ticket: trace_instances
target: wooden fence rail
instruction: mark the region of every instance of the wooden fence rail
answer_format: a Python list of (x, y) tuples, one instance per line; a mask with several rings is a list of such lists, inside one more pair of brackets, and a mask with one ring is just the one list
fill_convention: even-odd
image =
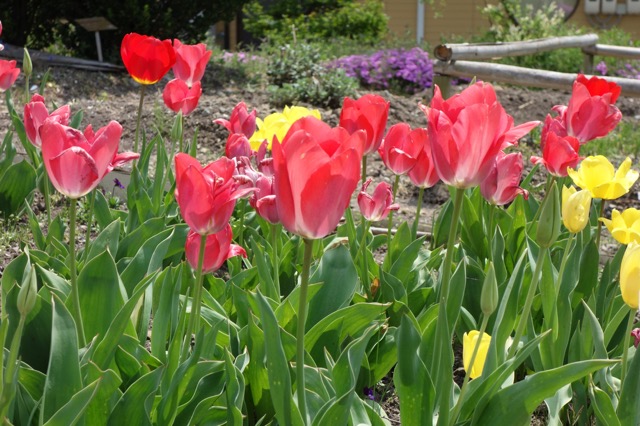
[[(590, 75), (593, 71), (593, 59), (595, 55), (640, 60), (640, 48), (616, 46), (597, 44), (598, 38), (597, 33), (578, 36), (557, 37), (517, 42), (489, 44), (461, 44), (439, 45), (434, 50), (434, 72), (449, 77), (476, 77), (483, 80), (533, 87), (570, 90), (577, 74), (535, 69), (478, 61), (479, 60), (497, 59), (505, 57), (522, 56), (564, 48), (581, 48), (584, 55), (584, 72)], [(622, 95), (632, 97), (640, 97), (640, 80), (606, 76), (607, 80), (617, 83), (622, 89)]]

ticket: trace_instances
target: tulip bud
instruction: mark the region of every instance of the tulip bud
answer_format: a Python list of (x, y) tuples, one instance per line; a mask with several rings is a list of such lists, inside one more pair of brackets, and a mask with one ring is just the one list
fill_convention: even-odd
[[(491, 341), (491, 336), (485, 333), (480, 337), (480, 332), (476, 330), (472, 330), (468, 333), (464, 333), (463, 338), (463, 365), (469, 376), (472, 379), (479, 377), (482, 373)], [(471, 364), (471, 358), (475, 347), (479, 339), (480, 339), (479, 348), (472, 366)]]
[(620, 268), (620, 286), (623, 300), (631, 309), (638, 309), (639, 305), (640, 291), (640, 244), (633, 242), (631, 242), (627, 247), (622, 260)]
[(26, 281), (22, 284), (17, 297), (17, 307), (21, 316), (27, 316), (32, 310), (35, 305), (37, 294), (37, 282), (35, 268), (32, 266), (29, 271)]
[(28, 52), (27, 48), (24, 48), (23, 61), (23, 72), (27, 78), (31, 76), (32, 75), (33, 67), (29, 52)]
[(173, 141), (177, 141), (179, 140), (181, 135), (182, 135), (182, 127), (183, 129), (182, 122), (182, 116), (183, 118), (182, 112), (178, 112), (178, 113), (174, 121), (171, 131), (171, 137)]
[(557, 239), (560, 232), (560, 205), (557, 186), (554, 181), (541, 207), (541, 212), (538, 224), (536, 236), (536, 241), (540, 247), (549, 248)]
[(492, 262), (489, 262), (483, 284), (480, 302), (482, 313), (486, 316), (490, 315), (494, 312), (498, 305), (499, 300), (498, 287), (494, 267)]
[(565, 226), (571, 233), (577, 233), (582, 231), (588, 222), (591, 202), (592, 198), (590, 192), (586, 190), (577, 191), (574, 187), (567, 187), (563, 186), (562, 193), (562, 219)]

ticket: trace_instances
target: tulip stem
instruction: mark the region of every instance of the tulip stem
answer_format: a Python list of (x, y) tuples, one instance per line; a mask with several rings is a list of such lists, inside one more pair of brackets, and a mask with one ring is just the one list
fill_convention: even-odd
[[(12, 402), (15, 397), (15, 389), (13, 385), (17, 385), (17, 379), (14, 383), (14, 377), (16, 378), (15, 370), (18, 366), (18, 358), (21, 340), (26, 319), (26, 315), (21, 314), (19, 320), (17, 328), (12, 339), (7, 361), (6, 362), (6, 369), (4, 375), (0, 374), (0, 384), (4, 388), (0, 392), (0, 419), (5, 420), (7, 412), (11, 406)], [(5, 323), (7, 318), (2, 318)]]
[[(574, 233), (570, 233), (565, 247), (558, 274), (557, 281), (556, 292), (556, 296), (553, 300), (557, 300), (557, 295), (558, 289), (562, 286), (562, 282), (564, 273), (573, 241), (575, 235)], [(558, 335), (557, 327), (548, 327), (552, 329), (553, 337), (554, 342)]]
[(498, 207), (490, 203), (489, 203), (488, 227), (486, 232), (488, 245), (488, 259), (493, 262), (493, 237), (495, 233), (493, 229), (494, 225), (494, 217), (495, 211)]
[(30, 80), (29, 75), (25, 75), (25, 104), (28, 104), (30, 100), (29, 95), (30, 95), (30, 91), (29, 86)]
[[(393, 219), (393, 215), (394, 211), (392, 209), (389, 213), (388, 220), (387, 243), (387, 250), (390, 251), (390, 247), (392, 235)], [(395, 200), (398, 188), (399, 183), (400, 175), (395, 175), (395, 178), (393, 188), (393, 198), (392, 202), (395, 202)]]
[(272, 257), (273, 279), (273, 296), (275, 296), (274, 300), (280, 301), (280, 291), (279, 274), (279, 270), (278, 245), (281, 231), (279, 224), (270, 224), (271, 241), (272, 249)]
[(307, 424), (306, 390), (305, 386), (304, 367), (305, 363), (304, 358), (305, 353), (304, 344), (306, 316), (308, 287), (312, 253), (314, 240), (310, 239), (304, 238), (304, 255), (301, 279), (297, 322), (296, 341), (297, 350), (296, 357), (296, 373), (298, 400), (298, 405), (304, 424)]
[(367, 170), (367, 154), (364, 154), (362, 158), (362, 164), (361, 175), (362, 183), (364, 184), (366, 180)]
[(628, 358), (628, 349), (629, 351), (631, 333), (633, 326), (636, 314), (635, 310), (631, 309), (629, 314), (623, 346), (622, 362), (620, 380), (621, 381), (620, 388), (622, 388), (626, 374)]
[(186, 355), (190, 346), (192, 332), (197, 335), (200, 315), (201, 307), (203, 272), (202, 274), (204, 260), (207, 237), (207, 234), (201, 235), (198, 261), (198, 265), (196, 270), (195, 287), (193, 294), (191, 308), (188, 325), (186, 332), (187, 341), (183, 350), (183, 355)]
[[(446, 311), (447, 307), (446, 302), (449, 298), (451, 274), (455, 244), (457, 235), (457, 228), (461, 212), (462, 204), (464, 197), (464, 188), (456, 188), (454, 203), (454, 207), (452, 215), (445, 256), (442, 266), (442, 273), (438, 292), (439, 310), (444, 310), (444, 317), (449, 318)], [(455, 325), (455, 321), (451, 324), (447, 324), (445, 328), (448, 335), (447, 344), (443, 346), (441, 338), (437, 340), (436, 353), (440, 354), (440, 367), (451, 373), (453, 366), (449, 359), (453, 360), (452, 348), (450, 344)], [(450, 403), (450, 397), (453, 379), (450, 375), (450, 381), (447, 377), (443, 380), (439, 405), (439, 424), (445, 425), (449, 425)]]
[(49, 188), (49, 179), (47, 170), (43, 162), (43, 183), (45, 203), (45, 207), (47, 215), (47, 229), (49, 229), (51, 222), (51, 208)]
[(246, 211), (246, 199), (245, 201), (244, 199), (239, 202), (240, 206), (239, 213), (240, 217), (239, 219), (238, 240), (238, 244), (241, 246), (245, 245), (244, 244), (244, 232), (243, 234)]
[[(416, 209), (416, 213), (412, 227), (412, 236), (414, 240), (417, 236), (417, 234), (418, 226), (420, 218), (420, 214), (423, 202), (423, 198), (425, 189), (426, 188), (420, 187), (418, 197)], [(395, 202), (395, 197), (394, 200)]]
[(179, 152), (183, 152), (184, 146), (184, 118), (182, 114), (180, 112), (179, 116), (180, 124), (179, 146)]
[(69, 251), (70, 261), (69, 270), (70, 268), (71, 291), (71, 295), (74, 309), (76, 328), (80, 345), (80, 347), (84, 347), (86, 343), (83, 324), (77, 279), (76, 264), (76, 246), (75, 242), (76, 236), (76, 199), (70, 199), (69, 239), (70, 250)]
[(136, 127), (134, 143), (134, 152), (138, 152), (139, 142), (139, 133), (141, 118), (143, 103), (145, 92), (146, 85), (141, 85), (140, 94), (139, 106), (138, 107), (137, 114)]
[(372, 303), (373, 299), (373, 295), (371, 293), (371, 287), (369, 279), (367, 247), (368, 225), (368, 221), (363, 217), (362, 223), (363, 227), (362, 234), (362, 238), (360, 246), (362, 257), (363, 286), (367, 296), (367, 300)]
[(470, 372), (473, 368), (487, 325), (488, 325), (489, 315), (484, 315), (479, 332), (478, 338), (477, 338), (468, 367), (465, 371), (465, 375), (461, 390), (452, 414), (449, 424), (453, 426), (456, 422), (457, 417), (458, 417), (463, 405), (463, 399), (465, 395), (468, 388), (467, 385), (470, 379)]
[(89, 207), (88, 217), (87, 222), (87, 230), (85, 240), (84, 256), (85, 262), (87, 258), (89, 253), (90, 240), (94, 206), (96, 194), (95, 194), (97, 189), (93, 189), (91, 192)]
[[(598, 219), (597, 233), (596, 238), (596, 245), (599, 251), (600, 247), (600, 238), (602, 226), (602, 221)], [(601, 218), (604, 216), (605, 206), (606, 200), (601, 198), (600, 203), (600, 209), (599, 218)]]
[(538, 253), (536, 264), (523, 309), (522, 313), (519, 319), (512, 345), (510, 346), (507, 358), (508, 359), (514, 356), (520, 340), (523, 335), (536, 291), (543, 264), (548, 248), (546, 247), (540, 247)]

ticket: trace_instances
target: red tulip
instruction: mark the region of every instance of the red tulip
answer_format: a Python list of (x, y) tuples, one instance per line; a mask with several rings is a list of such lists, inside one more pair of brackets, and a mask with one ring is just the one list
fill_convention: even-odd
[(488, 83), (478, 82), (445, 101), (442, 97), (440, 90), (436, 85), (435, 91), (430, 107), (421, 106), (427, 117), (429, 138), (434, 163), (439, 176), (445, 183), (460, 188), (472, 187), (481, 183), (490, 171), (497, 155), (502, 149), (515, 143), (537, 125), (539, 121), (533, 121), (514, 127), (512, 117), (508, 115), (497, 100), (493, 87)]
[(183, 115), (188, 115), (197, 107), (202, 91), (200, 82), (196, 82), (190, 89), (184, 81), (177, 79), (173, 79), (167, 83), (163, 91), (163, 99), (166, 106), (173, 111), (176, 112), (182, 111)]
[(117, 153), (122, 131), (121, 125), (114, 121), (99, 130), (92, 141), (88, 141), (82, 132), (63, 125), (53, 120), (48, 120), (39, 128), (43, 160), (48, 174), (52, 183), (59, 192), (73, 199), (78, 198), (86, 194), (96, 187), (109, 170), (109, 166)]
[(261, 175), (256, 182), (256, 187), (257, 191), (252, 196), (250, 203), (255, 209), (260, 216), (272, 224), (276, 224), (280, 222), (277, 208), (276, 197), (274, 193), (274, 178), (269, 176)]
[(230, 120), (220, 118), (214, 120), (214, 123), (224, 126), (232, 134), (244, 134), (247, 138), (251, 138), (255, 131), (256, 127), (256, 117), (257, 113), (255, 109), (250, 113), (249, 113), (245, 103), (240, 101), (234, 108), (231, 114)]
[(215, 233), (223, 229), (229, 221), (238, 198), (254, 190), (250, 188), (240, 189), (238, 184), (233, 177), (236, 169), (235, 162), (229, 158), (223, 157), (211, 163), (203, 168), (195, 158), (183, 153), (178, 153), (175, 158), (176, 180), (176, 188), (175, 195), (179, 205), (182, 217), (192, 230), (202, 235)]
[(16, 68), (16, 61), (14, 60), (9, 61), (5, 60), (0, 60), (0, 90), (5, 91), (9, 89), (15, 82), (20, 72), (20, 68)]
[(500, 152), (497, 157), (492, 168), (487, 176), (480, 186), (481, 193), (486, 200), (492, 204), (497, 205), (504, 205), (510, 203), (517, 195), (522, 194), (526, 200), (528, 197), (528, 192), (519, 186), (522, 175), (523, 166), (522, 153), (517, 153), (505, 154), (504, 152)]
[(387, 122), (389, 109), (389, 102), (380, 96), (372, 94), (367, 94), (355, 100), (345, 97), (340, 117), (340, 127), (345, 128), (351, 135), (359, 130), (365, 130), (366, 134), (365, 155), (377, 150), (381, 144)]
[(357, 197), (358, 206), (363, 216), (370, 221), (379, 221), (384, 219), (389, 215), (390, 211), (399, 209), (399, 204), (393, 204), (393, 195), (391, 187), (388, 183), (384, 182), (379, 183), (374, 190), (373, 196), (371, 196), (366, 192), (368, 187), (373, 180), (369, 177), (363, 184), (360, 192)]
[(281, 222), (288, 231), (312, 239), (322, 238), (334, 230), (348, 205), (359, 180), (362, 157), (364, 152), (365, 136), (364, 132), (357, 132), (350, 136), (346, 130), (340, 127), (334, 128), (313, 117), (304, 117), (294, 123), (282, 142), (274, 141), (273, 146), (274, 189), (278, 214)]
[(416, 129), (412, 131), (409, 125), (405, 123), (399, 123), (394, 125), (390, 128), (378, 150), (385, 166), (391, 170), (395, 175), (402, 175), (408, 172), (416, 164), (417, 158), (423, 148), (425, 139), (421, 133), (426, 133), (426, 129)]
[(172, 68), (176, 60), (174, 50), (170, 40), (160, 40), (154, 37), (134, 33), (130, 33), (124, 36), (121, 46), (121, 56), (124, 64), (127, 70), (134, 80), (139, 83), (147, 85), (156, 83)]
[(542, 157), (532, 156), (530, 161), (535, 164), (542, 164), (553, 176), (564, 177), (568, 176), (567, 168), (576, 169), (581, 159), (579, 155), (580, 143), (577, 138), (570, 136), (566, 136), (562, 137), (557, 135), (553, 132), (547, 132), (541, 141)]
[[(219, 269), (226, 260), (232, 257), (240, 255), (246, 258), (247, 256), (246, 251), (240, 245), (231, 244), (232, 238), (232, 231), (231, 226), (227, 223), (221, 230), (216, 233), (207, 235), (205, 247), (203, 266), (202, 273), (210, 273)], [(190, 229), (187, 237), (185, 247), (185, 254), (188, 261), (192, 268), (196, 269), (198, 265), (201, 240), (201, 235)]]
[(621, 91), (621, 87), (612, 82), (607, 82), (604, 78), (593, 77), (588, 79), (580, 73), (574, 83), (572, 94), (566, 112), (566, 127), (569, 135), (574, 136), (583, 143), (606, 135), (615, 128), (621, 119), (622, 115), (618, 108), (614, 105)]
[(248, 138), (244, 134), (238, 133), (231, 133), (228, 138), (225, 147), (225, 155), (229, 158), (247, 157), (251, 157), (253, 152), (250, 144)]
[(56, 121), (63, 125), (68, 125), (70, 116), (70, 107), (65, 105), (57, 109), (50, 114), (47, 109), (44, 98), (38, 94), (34, 94), (30, 102), (24, 105), (24, 125), (26, 134), (30, 142), (37, 147), (41, 147), (41, 139), (38, 131), (40, 127), (47, 119)]
[(439, 181), (439, 177), (435, 168), (434, 162), (433, 162), (431, 149), (428, 137), (428, 133), (425, 128), (415, 129), (415, 137), (421, 139), (422, 148), (416, 160), (416, 164), (409, 170), (408, 175), (413, 184), (421, 188), (428, 188), (434, 186)]
[(195, 83), (202, 79), (206, 66), (213, 52), (206, 49), (206, 45), (202, 43), (195, 45), (186, 45), (181, 43), (178, 39), (174, 39), (173, 46), (176, 58), (173, 70), (175, 77), (183, 81), (190, 87)]

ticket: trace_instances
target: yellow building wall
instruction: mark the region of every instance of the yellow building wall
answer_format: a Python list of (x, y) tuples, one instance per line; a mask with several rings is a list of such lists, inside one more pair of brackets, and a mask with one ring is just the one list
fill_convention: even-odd
[(489, 24), (488, 20), (481, 14), (481, 9), (488, 3), (493, 3), (485, 0), (445, 0), (447, 1), (434, 0), (432, 5), (425, 5), (425, 32), (424, 39), (432, 47), (443, 42), (470, 42), (473, 35), (481, 34), (488, 28)]
[(388, 25), (390, 34), (393, 37), (401, 38), (416, 39), (417, 17), (417, 0), (386, 0), (384, 3), (384, 8), (385, 12), (389, 17)]

